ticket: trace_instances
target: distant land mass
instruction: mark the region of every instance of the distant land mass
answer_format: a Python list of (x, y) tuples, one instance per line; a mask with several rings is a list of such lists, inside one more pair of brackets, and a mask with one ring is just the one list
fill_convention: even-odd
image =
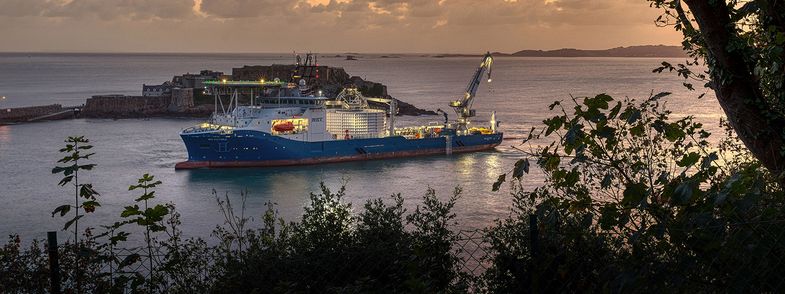
[(639, 46), (619, 47), (602, 50), (592, 50), (572, 49), (566, 48), (564, 49), (550, 50), (545, 51), (541, 50), (522, 50), (509, 55), (511, 56), (532, 57), (687, 57), (681, 46), (651, 45), (643, 45)]
[[(681, 46), (653, 45), (641, 45), (639, 46), (619, 47), (602, 50), (594, 50), (576, 49), (568, 48), (552, 50), (523, 50), (510, 54), (511, 53), (493, 52), (494, 56), (534, 57), (687, 57)], [(481, 55), (447, 54), (433, 56), (435, 57), (458, 57), (479, 56)]]

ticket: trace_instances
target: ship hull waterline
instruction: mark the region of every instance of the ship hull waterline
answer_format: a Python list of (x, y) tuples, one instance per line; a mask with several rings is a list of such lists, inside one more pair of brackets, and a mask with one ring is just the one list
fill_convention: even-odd
[[(308, 165), (373, 160), (439, 155), (447, 153), (447, 140), (443, 137), (416, 139), (407, 139), (400, 137), (342, 140), (323, 142), (299, 142), (256, 131), (242, 131), (229, 134), (219, 134), (181, 135), (189, 152), (189, 160), (175, 164), (175, 169), (234, 168), (269, 167)], [(491, 150), (502, 143), (503, 133), (454, 136), (451, 140), (451, 153), (464, 153)]]

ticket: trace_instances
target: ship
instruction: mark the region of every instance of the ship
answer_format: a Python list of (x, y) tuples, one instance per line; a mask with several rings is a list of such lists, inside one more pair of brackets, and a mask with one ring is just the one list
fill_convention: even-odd
[[(471, 124), (471, 118), (477, 116), (472, 104), (485, 74), (490, 83), (493, 58), (488, 52), (472, 77), (462, 97), (448, 104), (455, 110), (457, 118), (451, 122), (446, 112), (437, 110), (444, 115), (444, 122), (421, 126), (395, 127), (395, 117), (397, 112), (396, 99), (365, 97), (357, 88), (347, 87), (333, 99), (329, 99), (309, 86), (304, 78), (297, 83), (282, 81), (278, 79), (253, 81), (213, 80), (204, 82), (205, 92), (215, 96), (215, 110), (209, 121), (181, 130), (180, 135), (188, 152), (188, 159), (175, 165), (176, 169), (288, 166), (330, 163), (473, 152), (493, 149), (503, 141), (503, 133), (497, 130), (499, 124), (493, 111), (490, 115), (489, 125), (476, 127)], [(384, 109), (369, 107), (369, 101), (384, 105)], [(228, 105), (223, 104), (228, 99)]]

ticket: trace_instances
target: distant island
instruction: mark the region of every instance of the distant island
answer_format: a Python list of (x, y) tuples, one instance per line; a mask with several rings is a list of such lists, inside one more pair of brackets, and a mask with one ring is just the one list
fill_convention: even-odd
[[(513, 53), (492, 52), (494, 56), (532, 57), (687, 57), (681, 46), (653, 45), (642, 45), (640, 46), (618, 47), (609, 49), (599, 50), (591, 50), (567, 48), (552, 50), (523, 50)], [(452, 57), (473, 57), (482, 55), (468, 54), (443, 54), (432, 56), (437, 58)]]

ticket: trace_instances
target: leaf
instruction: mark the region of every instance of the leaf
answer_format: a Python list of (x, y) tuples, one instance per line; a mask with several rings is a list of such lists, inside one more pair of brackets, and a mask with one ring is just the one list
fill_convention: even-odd
[(653, 96), (648, 100), (650, 101), (655, 101), (672, 94), (671, 92), (661, 92)]
[(141, 259), (141, 256), (138, 254), (134, 253), (127, 256), (120, 262), (119, 267), (122, 268), (131, 265), (135, 263)]
[(95, 164), (84, 164), (86, 165), (82, 165), (78, 166), (79, 169), (86, 170), (91, 170), (97, 165)]
[(149, 200), (155, 198), (155, 191), (151, 191), (143, 195), (136, 199), (134, 200), (137, 202)]
[(630, 134), (634, 136), (643, 136), (644, 134), (645, 128), (644, 130), (644, 126), (641, 122), (641, 124), (637, 124), (636, 126), (629, 129)]
[(52, 212), (52, 217), (56, 216), (55, 215), (55, 214), (60, 213), (60, 215), (61, 217), (66, 215), (69, 211), (70, 213), (71, 206), (69, 205), (62, 205), (58, 207)]
[(607, 109), (609, 106), (608, 102), (612, 101), (613, 99), (612, 97), (606, 94), (600, 94), (592, 98), (585, 98), (583, 102), (587, 107), (589, 107), (590, 111), (593, 109)]
[(688, 167), (693, 165), (697, 163), (700, 158), (699, 154), (695, 152), (690, 152), (689, 154), (685, 154), (680, 160), (676, 162), (678, 166), (683, 167)]
[(716, 152), (711, 152), (708, 156), (704, 157), (702, 162), (701, 164), (701, 168), (705, 169), (710, 168), (713, 162), (719, 159), (719, 158)]
[(525, 173), (529, 174), (529, 171), (530, 163), (528, 159), (519, 159), (515, 164), (514, 170), (513, 173), (513, 177), (516, 179), (520, 179), (523, 175)]
[(167, 215), (169, 210), (166, 206), (162, 205), (159, 204), (151, 208), (146, 209), (143, 215), (148, 219), (154, 221), (159, 221), (163, 219), (163, 216)]
[(601, 187), (604, 188), (609, 188), (612, 182), (613, 176), (611, 173), (607, 173), (603, 178), (601, 182)]
[(97, 195), (101, 195), (98, 192), (93, 189), (91, 184), (82, 184), (80, 190), (80, 196), (87, 199), (90, 199)]
[(71, 225), (77, 222), (79, 222), (77, 221), (85, 215), (79, 215), (70, 220), (66, 222), (63, 228), (63, 230), (67, 230)]
[(61, 181), (57, 185), (64, 186), (69, 183), (73, 180), (74, 176), (67, 176), (60, 180)]
[[(585, 133), (582, 131), (583, 125), (577, 124), (573, 124), (569, 129), (565, 136), (565, 145), (567, 145), (573, 149), (576, 149), (578, 143), (581, 143), (584, 138)], [(566, 152), (569, 154), (570, 152)]]
[(631, 124), (635, 122), (641, 118), (641, 111), (635, 108), (629, 107), (621, 114), (620, 118), (626, 120), (627, 124)]
[(605, 230), (609, 230), (616, 226), (620, 217), (620, 214), (618, 209), (610, 204), (603, 206), (600, 210), (601, 216), (600, 214), (599, 222), (601, 229)]
[(545, 134), (545, 136), (549, 136), (553, 131), (557, 130), (562, 127), (563, 123), (564, 125), (565, 118), (561, 116), (556, 116), (558, 117), (554, 117), (544, 120), (543, 122), (547, 127)]
[(735, 195), (744, 190), (741, 184), (742, 175), (738, 173), (735, 173), (725, 182), (724, 187), (720, 190), (715, 199), (714, 204), (718, 206), (724, 203), (728, 196)]
[(552, 171), (557, 169), (559, 165), (560, 161), (560, 157), (554, 154), (549, 156), (541, 163), (541, 167), (547, 171)]
[(112, 244), (112, 245), (116, 245), (117, 244), (121, 241), (127, 241), (127, 237), (131, 234), (124, 232), (116, 232), (114, 236), (110, 237), (109, 240)]
[(633, 207), (639, 205), (646, 196), (647, 192), (647, 188), (645, 184), (641, 183), (634, 183), (626, 185), (625, 189), (623, 193), (623, 198), (621, 202), (625, 207)]
[(564, 177), (564, 181), (563, 184), (567, 187), (572, 187), (579, 181), (580, 177), (580, 172), (578, 172), (577, 168), (574, 168), (574, 169), (570, 171), (565, 173)]
[(691, 199), (693, 194), (693, 186), (691, 181), (686, 181), (679, 184), (674, 191), (673, 198), (676, 202), (680, 204), (684, 204), (688, 203)]
[(502, 183), (504, 183), (506, 179), (506, 174), (502, 174), (497, 178), (496, 182), (493, 183), (492, 191), (498, 191)]
[(121, 217), (125, 218), (131, 216), (135, 215), (139, 215), (142, 213), (139, 209), (139, 206), (137, 205), (133, 205), (135, 206), (126, 206), (124, 210), (121, 214)]
[(617, 102), (616, 106), (613, 107), (610, 111), (608, 115), (608, 119), (615, 119), (615, 118), (618, 114), (620, 111), (622, 106), (621, 102)]
[(603, 125), (603, 126), (597, 129), (596, 134), (600, 137), (604, 138), (608, 140), (612, 140), (615, 137), (616, 133), (616, 128), (611, 127)]
[(674, 142), (681, 139), (684, 139), (686, 135), (685, 131), (676, 123), (669, 123), (665, 128), (665, 136), (669, 141)]

